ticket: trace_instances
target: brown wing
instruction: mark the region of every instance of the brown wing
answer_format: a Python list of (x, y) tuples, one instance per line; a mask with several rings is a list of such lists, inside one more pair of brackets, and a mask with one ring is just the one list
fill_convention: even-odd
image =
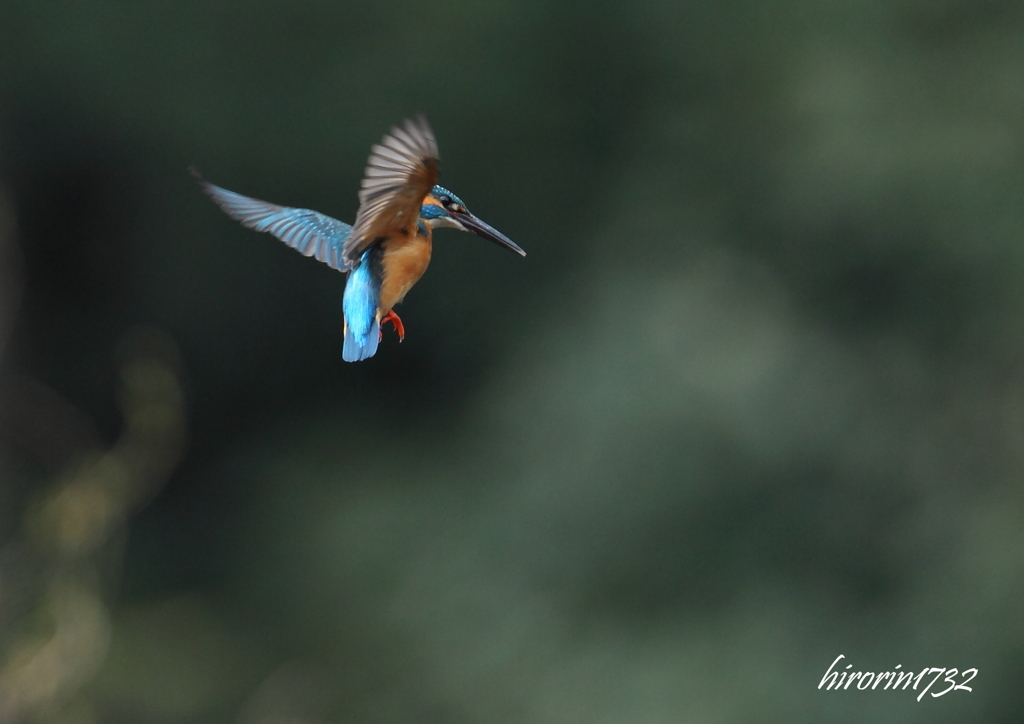
[(363, 252), (373, 241), (401, 230), (414, 234), (422, 202), (437, 181), (439, 156), (435, 137), (427, 119), (420, 115), (413, 119), (406, 120), (402, 127), (393, 127), (379, 145), (373, 145), (359, 193), (360, 205), (352, 231), (344, 246), (345, 258), (356, 263)]

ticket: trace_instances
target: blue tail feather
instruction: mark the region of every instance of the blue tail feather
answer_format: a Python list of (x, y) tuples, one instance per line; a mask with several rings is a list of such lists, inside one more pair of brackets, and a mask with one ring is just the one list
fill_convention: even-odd
[(351, 362), (364, 360), (374, 355), (377, 351), (379, 339), (379, 324), (375, 319), (369, 331), (364, 334), (357, 335), (349, 325), (345, 336), (342, 355), (344, 360)]
[(350, 274), (346, 284), (343, 301), (343, 308), (346, 324), (346, 331), (342, 356), (345, 361), (361, 361), (374, 355), (377, 350), (380, 332), (380, 324), (377, 314), (381, 279), (372, 256), (373, 250), (369, 249), (363, 254), (359, 264)]

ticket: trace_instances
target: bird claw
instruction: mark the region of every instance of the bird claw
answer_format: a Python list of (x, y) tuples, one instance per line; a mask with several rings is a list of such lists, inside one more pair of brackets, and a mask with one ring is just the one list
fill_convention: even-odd
[(393, 310), (389, 310), (385, 316), (381, 319), (380, 326), (381, 330), (380, 337), (383, 337), (383, 327), (386, 322), (391, 322), (399, 337), (400, 342), (404, 339), (405, 333), (404, 326), (401, 320)]

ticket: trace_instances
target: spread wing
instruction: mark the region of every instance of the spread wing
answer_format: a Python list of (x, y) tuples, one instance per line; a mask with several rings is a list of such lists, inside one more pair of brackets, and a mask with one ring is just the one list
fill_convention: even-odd
[(371, 151), (359, 194), (360, 206), (352, 232), (344, 248), (344, 257), (352, 264), (357, 263), (365, 249), (374, 241), (398, 230), (414, 231), (414, 226), (418, 221), (422, 201), (437, 181), (439, 155), (434, 134), (426, 118), (420, 115), (413, 119), (406, 120), (402, 127), (395, 127)]
[(195, 169), (191, 169), (192, 175), (196, 177), (205, 192), (231, 217), (250, 229), (271, 234), (306, 256), (311, 256), (333, 268), (345, 272), (349, 271), (352, 265), (343, 254), (345, 242), (349, 237), (352, 227), (345, 223), (313, 210), (281, 206), (239, 194), (207, 182)]

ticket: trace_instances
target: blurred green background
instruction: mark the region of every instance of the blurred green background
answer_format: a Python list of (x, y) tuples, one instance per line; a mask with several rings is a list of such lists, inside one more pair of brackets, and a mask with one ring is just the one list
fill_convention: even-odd
[[(329, 723), (1019, 722), (1024, 711), (1024, 245), (1024, 6), (1011, 0), (563, 3), (548, 0), (411, 2), (4, 1), (0, 23), (0, 722), (324, 724)], [(389, 330), (377, 357), (356, 365), (340, 360), (342, 275), (228, 219), (204, 197), (185, 171), (194, 162), (215, 184), (352, 221), (365, 156), (389, 127), (419, 110), (430, 116), (442, 151), (442, 182), (530, 253), (523, 260), (463, 233), (439, 231), (431, 268), (399, 310), (409, 332), (400, 346)], [(819, 691), (818, 682), (840, 653), (856, 672), (978, 667), (972, 692)]]

